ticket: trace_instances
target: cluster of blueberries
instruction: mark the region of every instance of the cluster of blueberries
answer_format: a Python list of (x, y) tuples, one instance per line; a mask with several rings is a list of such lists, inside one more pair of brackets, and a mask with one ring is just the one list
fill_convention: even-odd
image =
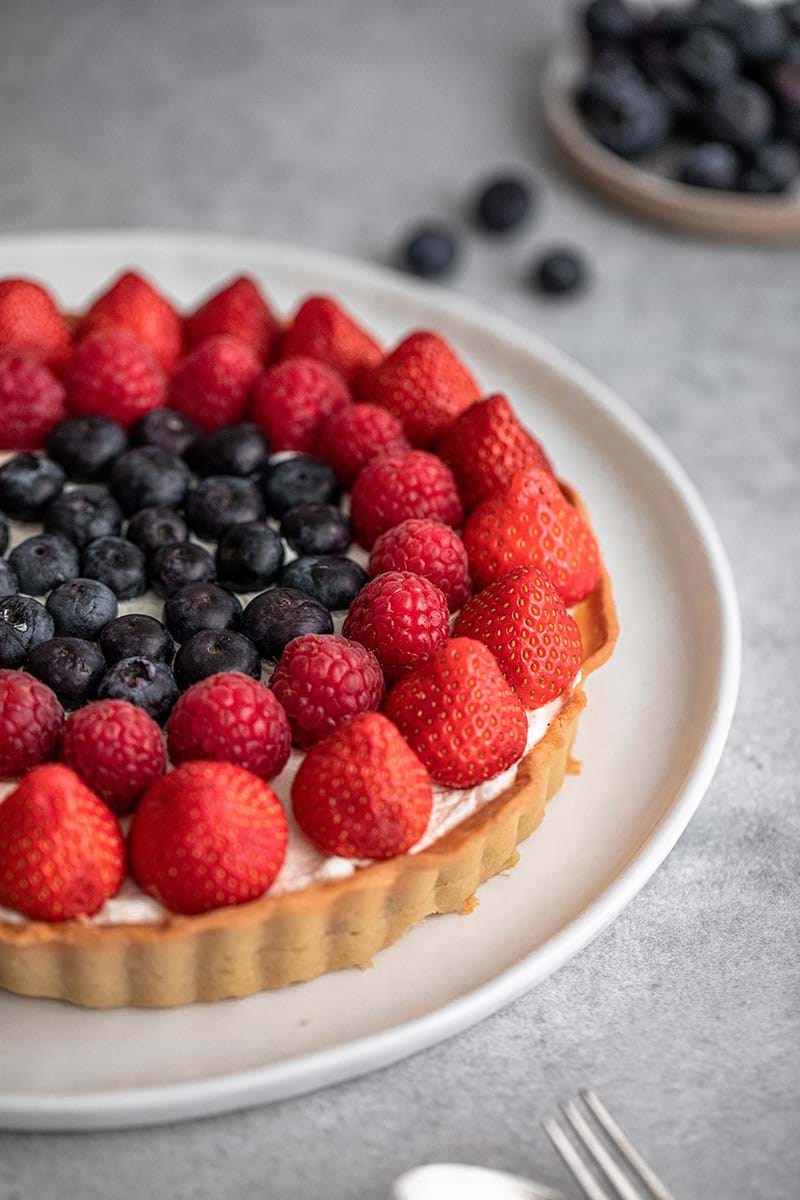
[[(202, 434), (195, 424), (175, 411), (160, 408), (144, 415), (127, 435), (117, 423), (95, 415), (67, 418), (52, 431), (44, 454), (19, 454), (0, 467), (0, 668), (24, 668), (50, 686), (68, 710), (96, 697), (129, 700), (164, 722), (182, 689), (217, 671), (239, 671), (260, 679), (262, 658), (276, 661), (288, 641), (304, 633), (333, 633), (332, 612), (346, 609), (369, 578), (360, 565), (345, 555), (353, 539), (349, 519), (339, 506), (341, 488), (330, 466), (308, 455), (270, 456), (265, 437), (255, 425), (245, 423)], [(150, 590), (164, 600), (163, 622), (145, 614), (118, 615), (118, 600), (130, 601)], [(42, 523), (44, 531), (20, 541), (8, 555), (9, 519)], [(237, 594), (258, 593), (244, 608)], [(298, 555), (287, 562), (285, 543)]]

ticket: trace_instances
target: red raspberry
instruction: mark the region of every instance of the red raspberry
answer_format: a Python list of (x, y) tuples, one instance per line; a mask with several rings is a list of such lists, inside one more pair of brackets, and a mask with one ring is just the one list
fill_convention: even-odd
[(266, 436), (272, 452), (292, 450), (310, 453), (314, 448), (318, 427), (323, 419), (351, 405), (350, 393), (341, 376), (331, 368), (311, 358), (298, 357), (283, 361), (268, 369), (261, 378), (255, 393), (252, 418)]
[(49, 432), (66, 414), (64, 388), (48, 368), (28, 355), (0, 352), (0, 450), (34, 449), (42, 447)]
[(283, 808), (269, 785), (251, 773), (228, 763), (196, 761), (185, 763), (161, 778), (145, 793), (134, 815), (129, 836), (131, 871), (141, 888), (174, 912), (190, 915), (221, 907), (239, 904), (258, 898), (271, 886), (284, 860), (288, 841), (288, 826)]
[(382, 350), (378, 343), (347, 314), (342, 309), (335, 300), (324, 296), (312, 296), (305, 301), (298, 310), (290, 327), (282, 336), (281, 359), (299, 356), (314, 358), (336, 369), (349, 383), (364, 370), (376, 366), (382, 360)]
[(248, 412), (252, 392), (260, 373), (260, 364), (252, 350), (236, 338), (220, 335), (206, 340), (198, 345), (182, 360), (173, 377), (170, 395), (170, 405), (194, 421), (206, 432), (242, 421)]
[(405, 571), (391, 571), (374, 579), (360, 591), (350, 608), (343, 627), (343, 635), (364, 645), (375, 654), (388, 681), (394, 681), (424, 662), (449, 635), (449, 612), (444, 594), (426, 579)]
[(95, 914), (107, 900), (117, 894), (125, 875), (125, 844), (116, 818), (69, 768), (57, 764), (35, 767), (0, 806), (0, 903), (18, 911), (33, 920), (58, 921)]
[(463, 510), (454, 479), (450, 470), (439, 458), (427, 452), (417, 450), (387, 454), (369, 463), (357, 478), (351, 494), (351, 515), (356, 541), (369, 550), (379, 535), (409, 518), (434, 517), (451, 526), (459, 526), (463, 517)]
[(385, 453), (410, 449), (401, 424), (388, 410), (371, 404), (357, 404), (333, 414), (319, 426), (314, 454), (333, 468), (345, 488), (350, 488), (358, 475), (368, 462)]
[(64, 717), (63, 709), (55, 695), (44, 683), (22, 671), (0, 669), (0, 779), (15, 778), (34, 766), (50, 758), (55, 749)]
[(0, 281), (0, 349), (29, 354), (54, 368), (59, 368), (69, 353), (71, 342), (69, 326), (50, 294), (40, 285), (26, 279), (8, 278)]
[(127, 429), (148, 411), (165, 405), (166, 383), (162, 370), (149, 350), (129, 334), (117, 329), (91, 334), (79, 343), (66, 364), (63, 374), (69, 408), (74, 414), (97, 415), (113, 419)]
[(233, 763), (264, 778), (270, 779), (281, 771), (289, 756), (291, 735), (288, 718), (273, 692), (261, 683), (237, 672), (226, 672), (210, 676), (191, 686), (178, 701), (171, 714), (166, 727), (169, 756), (174, 763), (195, 759), (204, 759)]
[(289, 642), (271, 678), (270, 686), (288, 715), (296, 745), (306, 748), (358, 714), (379, 709), (385, 683), (376, 657), (362, 645), (339, 636), (310, 634), (300, 636)]
[(268, 361), (280, 333), (278, 324), (256, 283), (248, 276), (239, 276), (204, 302), (185, 322), (184, 332), (187, 345), (192, 347), (213, 336), (224, 334), (238, 339), (250, 347), (260, 361)]
[(383, 533), (374, 543), (369, 559), (368, 570), (372, 578), (388, 571), (407, 571), (427, 579), (444, 593), (451, 611), (458, 611), (472, 592), (466, 548), (461, 539), (452, 528), (433, 518), (410, 518)]
[(149, 349), (167, 374), (173, 370), (181, 354), (183, 337), (180, 317), (168, 300), (146, 279), (134, 272), (125, 272), (91, 306), (79, 324), (77, 334), (79, 339), (98, 331), (121, 330), (128, 333)]
[(132, 811), (141, 794), (165, 772), (166, 752), (161, 729), (144, 710), (126, 701), (104, 700), (91, 703), (68, 717), (62, 735), (61, 758), (117, 815)]

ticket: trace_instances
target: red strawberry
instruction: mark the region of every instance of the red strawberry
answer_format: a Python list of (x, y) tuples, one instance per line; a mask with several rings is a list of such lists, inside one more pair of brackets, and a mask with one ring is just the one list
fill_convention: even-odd
[(280, 355), (282, 359), (299, 356), (315, 358), (334, 368), (349, 382), (364, 370), (375, 366), (382, 360), (381, 346), (345, 312), (334, 299), (324, 296), (312, 296), (305, 301), (298, 310), (290, 327), (283, 335)]
[(360, 643), (374, 653), (387, 679), (392, 681), (411, 671), (427, 659), (437, 646), (449, 636), (449, 614), (446, 600), (442, 592), (426, 579), (404, 571), (391, 571), (374, 579), (359, 592), (349, 610), (342, 629), (344, 636)]
[(340, 410), (325, 420), (319, 427), (314, 451), (315, 455), (332, 467), (345, 488), (350, 488), (363, 468), (375, 458), (387, 453), (409, 450), (410, 446), (399, 421), (385, 409), (370, 404), (356, 404)]
[(56, 696), (44, 683), (23, 671), (0, 669), (0, 779), (12, 779), (53, 756), (64, 718), (63, 709)]
[(582, 664), (583, 655), (579, 628), (545, 575), (537, 567), (518, 567), (471, 598), (464, 607), (456, 620), (454, 631), (456, 637), (475, 638), (489, 647), (525, 709), (535, 709), (559, 697), (574, 680)]
[(543, 448), (520, 424), (504, 395), (496, 394), (471, 406), (441, 434), (435, 451), (450, 467), (456, 479), (465, 508), (469, 512), (484, 500), (502, 490), (516, 473), (532, 466), (552, 472), (551, 465)]
[(66, 416), (64, 388), (48, 368), (32, 357), (18, 353), (0, 352), (0, 450), (36, 449), (42, 447), (49, 431)]
[(61, 758), (115, 813), (128, 813), (145, 790), (163, 774), (166, 764), (166, 751), (160, 727), (144, 710), (126, 701), (109, 699), (94, 702), (71, 714), (66, 721), (62, 737)]
[(116, 818), (68, 767), (48, 764), (32, 769), (0, 806), (0, 904), (20, 912), (32, 920), (61, 921), (94, 914), (120, 889), (125, 873), (125, 844)]
[(194, 421), (206, 432), (242, 421), (249, 409), (252, 393), (260, 373), (260, 364), (252, 350), (237, 339), (223, 334), (208, 339), (199, 344), (182, 360), (173, 377), (169, 405)]
[(295, 638), (288, 643), (271, 677), (270, 686), (288, 715), (296, 744), (306, 748), (360, 713), (374, 710), (379, 707), (384, 691), (384, 679), (376, 657), (361, 644), (336, 635), (307, 634)]
[(381, 534), (374, 544), (369, 558), (368, 573), (373, 577), (389, 571), (407, 571), (426, 578), (444, 593), (451, 611), (458, 611), (472, 591), (466, 550), (462, 541), (454, 530), (440, 521), (432, 518), (411, 518)]
[(297, 357), (280, 362), (267, 370), (262, 377), (255, 392), (252, 418), (266, 436), (272, 452), (292, 450), (310, 453), (314, 448), (320, 423), (327, 417), (351, 405), (350, 393), (340, 374), (319, 361), (309, 358)]
[(435, 782), (449, 788), (471, 788), (505, 771), (521, 758), (525, 750), (527, 735), (527, 722), (524, 710), (489, 649), (480, 642), (469, 638), (455, 637), (441, 644), (426, 663), (392, 688), (384, 706), (385, 715), (396, 724)]
[(351, 517), (356, 540), (368, 550), (380, 534), (410, 518), (436, 518), (451, 526), (458, 526), (462, 521), (463, 511), (454, 478), (448, 467), (434, 455), (420, 450), (387, 454), (373, 460), (360, 473), (353, 487), (351, 498)]
[(483, 502), (468, 518), (462, 533), (475, 585), (478, 589), (502, 577), (512, 567), (535, 564), (548, 576), (566, 605), (573, 605), (590, 593), (598, 582), (600, 571), (599, 551), (593, 534), (579, 513), (563, 496), (554, 477), (548, 471), (532, 468), (515, 476), (508, 488), (496, 496)]
[(261, 362), (269, 360), (280, 332), (278, 324), (257, 284), (248, 276), (239, 276), (204, 302), (185, 322), (184, 333), (187, 345), (192, 347), (210, 337), (222, 334), (234, 337), (248, 345)]
[(408, 851), (425, 833), (432, 806), (432, 791), (428, 772), (391, 722), (377, 712), (359, 716), (315, 745), (303, 760), (292, 787), (292, 806), (295, 819), (306, 836), (326, 853), (345, 857), (387, 859)]
[(140, 887), (173, 911), (189, 915), (258, 898), (271, 886), (285, 858), (289, 830), (283, 808), (269, 785), (246, 770), (228, 763), (196, 761), (182, 764), (153, 785), (144, 795), (133, 817), (129, 838), (131, 870)]
[(115, 420), (127, 429), (149, 410), (162, 407), (165, 403), (166, 383), (162, 370), (150, 351), (128, 333), (116, 329), (89, 335), (78, 344), (65, 366), (63, 374), (69, 409), (76, 414), (101, 416)]
[(133, 336), (149, 349), (165, 372), (169, 373), (174, 369), (182, 350), (182, 336), (181, 319), (172, 305), (150, 282), (135, 272), (125, 272), (91, 306), (79, 324), (76, 335), (80, 339), (97, 331), (121, 330)]
[(410, 335), (378, 366), (361, 377), (358, 383), (358, 400), (385, 407), (400, 420), (412, 446), (428, 447), (446, 427), (479, 398), (478, 386), (470, 373), (445, 340), (434, 333), (420, 331)]
[(0, 280), (0, 349), (28, 354), (55, 368), (60, 367), (70, 351), (71, 337), (68, 324), (52, 297), (43, 287), (27, 279), (7, 278)]

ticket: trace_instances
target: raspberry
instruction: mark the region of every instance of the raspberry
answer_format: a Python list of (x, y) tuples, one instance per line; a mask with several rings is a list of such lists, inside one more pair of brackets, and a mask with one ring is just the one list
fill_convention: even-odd
[(28, 355), (0, 351), (0, 450), (42, 448), (49, 433), (66, 415), (64, 388), (47, 367)]
[(43, 287), (27, 279), (7, 278), (0, 281), (0, 350), (29, 354), (55, 369), (61, 366), (70, 351), (71, 338), (68, 324), (50, 295)]
[(316, 441), (315, 454), (334, 469), (343, 486), (350, 488), (361, 470), (372, 460), (382, 454), (410, 449), (401, 424), (396, 417), (383, 408), (369, 404), (356, 404), (340, 411), (327, 418), (319, 427)]
[(167, 740), (171, 760), (176, 763), (192, 759), (204, 759), (233, 763), (263, 778), (271, 778), (281, 771), (289, 756), (291, 735), (287, 716), (274, 694), (260, 682), (236, 671), (211, 675), (191, 686), (177, 702), (167, 724)]
[(164, 773), (166, 762), (165, 744), (159, 726), (143, 709), (125, 701), (111, 699), (93, 702), (71, 715), (64, 724), (61, 747), (61, 758), (117, 815), (131, 811), (144, 791)]
[(384, 685), (382, 672), (375, 656), (361, 644), (339, 636), (308, 634), (294, 639), (287, 645), (269, 684), (289, 717), (295, 743), (305, 749), (358, 714), (378, 709), (383, 695)]
[(55, 748), (64, 717), (62, 706), (50, 688), (29, 674), (14, 670), (0, 670), (0, 779), (9, 779), (21, 775), (30, 768), (50, 758)]
[(451, 470), (435, 456), (426, 452), (417, 450), (388, 454), (369, 463), (357, 478), (351, 496), (351, 516), (356, 540), (369, 550), (379, 535), (409, 518), (434, 517), (451, 526), (459, 526), (463, 517), (463, 511)]
[(255, 394), (252, 418), (266, 436), (272, 452), (291, 450), (310, 452), (314, 449), (318, 427), (323, 419), (349, 406), (351, 402), (349, 390), (338, 373), (326, 365), (311, 358), (298, 357), (286, 360), (267, 370), (260, 381)]
[(331, 298), (323, 296), (312, 296), (303, 303), (296, 314), (291, 326), (282, 337), (281, 359), (302, 356), (316, 359), (335, 369), (348, 383), (366, 369), (376, 366), (382, 359), (382, 348)]
[(79, 339), (99, 331), (120, 330), (128, 333), (149, 349), (164, 371), (169, 373), (173, 370), (181, 354), (183, 337), (180, 317), (168, 300), (146, 279), (134, 272), (125, 272), (92, 304), (80, 323), (77, 333)]
[(247, 413), (252, 392), (260, 372), (259, 362), (252, 350), (236, 338), (221, 335), (204, 340), (182, 360), (173, 377), (170, 395), (170, 405), (192, 419), (206, 432), (242, 421)]
[(63, 375), (69, 408), (74, 413), (102, 416), (114, 420), (127, 429), (145, 413), (164, 404), (166, 387), (164, 374), (150, 351), (128, 333), (116, 329), (92, 334), (79, 343), (66, 364)]
[(440, 521), (432, 518), (410, 518), (381, 534), (374, 544), (369, 559), (368, 570), (372, 577), (391, 571), (407, 571), (427, 579), (444, 593), (451, 611), (458, 611), (472, 592), (466, 548), (454, 530)]
[(239, 276), (224, 288), (210, 297), (186, 320), (184, 330), (187, 346), (192, 347), (211, 337), (224, 334), (236, 338), (248, 346), (260, 361), (268, 361), (280, 332), (278, 324), (256, 283), (247, 276)]
[(388, 681), (394, 681), (424, 662), (449, 635), (449, 612), (444, 594), (426, 579), (405, 571), (392, 571), (377, 577), (364, 587), (353, 602), (343, 626), (343, 635), (365, 646), (375, 654)]

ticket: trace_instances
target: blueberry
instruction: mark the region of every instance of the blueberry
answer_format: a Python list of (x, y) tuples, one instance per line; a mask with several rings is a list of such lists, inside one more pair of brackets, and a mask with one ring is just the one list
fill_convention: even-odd
[(188, 491), (191, 480), (190, 471), (182, 459), (158, 447), (140, 446), (126, 452), (114, 464), (109, 477), (109, 488), (127, 515), (131, 515), (143, 508), (155, 506), (180, 507)]
[(263, 523), (255, 522), (231, 527), (220, 539), (216, 552), (216, 566), (218, 578), (222, 586), (236, 592), (247, 592), (261, 590), (276, 581), (284, 560), (284, 548), (280, 537), (271, 527)]
[(99, 638), (100, 647), (109, 666), (128, 658), (143, 657), (156, 661), (171, 663), (175, 652), (175, 644), (171, 635), (162, 623), (150, 615), (131, 613), (117, 618), (104, 627)]
[(178, 457), (184, 456), (200, 436), (200, 429), (190, 418), (172, 409), (162, 408), (151, 410), (140, 417), (131, 429), (131, 440), (134, 445), (156, 447)]
[(82, 578), (76, 578), (60, 585), (52, 591), (45, 605), (54, 622), (55, 632), (58, 636), (79, 638), (92, 641), (96, 639), (103, 628), (117, 617), (117, 599), (113, 592), (100, 581)]
[(285, 565), (279, 580), (281, 587), (290, 588), (304, 592), (318, 600), (327, 610), (336, 611), (347, 609), (363, 586), (368, 582), (369, 577), (362, 567), (350, 559), (339, 557), (302, 556)]
[(736, 28), (744, 6), (741, 0), (697, 0), (684, 10), (691, 26), (697, 28), (712, 28), (732, 33)]
[(632, 41), (640, 30), (640, 20), (630, 6), (623, 0), (591, 0), (584, 10), (583, 18), (586, 31), (591, 41), (596, 44), (621, 43)]
[(147, 574), (145, 557), (141, 550), (123, 537), (108, 536), (96, 539), (84, 548), (81, 559), (81, 574), (85, 577), (98, 580), (106, 584), (120, 600), (130, 599), (143, 594), (147, 589)]
[(216, 571), (213, 558), (202, 546), (192, 542), (180, 542), (161, 547), (153, 556), (150, 568), (151, 587), (160, 597), (167, 597), (190, 583), (211, 582), (216, 579)]
[(257, 649), (248, 638), (232, 630), (206, 630), (196, 633), (180, 647), (175, 660), (175, 677), (182, 691), (202, 679), (217, 673), (235, 671), (259, 680), (261, 676), (261, 661)]
[(98, 698), (123, 700), (142, 708), (155, 720), (161, 724), (165, 722), (178, 698), (179, 692), (171, 669), (165, 663), (139, 656), (126, 658), (115, 663), (102, 677), (97, 690)]
[(289, 510), (281, 520), (280, 533), (298, 554), (324, 555), (335, 555), (345, 553), (352, 541), (352, 531), (349, 517), (336, 506), (325, 504), (305, 504)]
[(723, 190), (735, 189), (739, 176), (740, 164), (739, 155), (733, 147), (719, 142), (705, 142), (692, 147), (686, 153), (679, 167), (679, 177), (682, 182), (691, 186)]
[(282, 587), (269, 590), (251, 600), (244, 611), (242, 626), (244, 634), (253, 642), (261, 655), (266, 658), (276, 660), (280, 657), (287, 643), (296, 637), (309, 633), (325, 634), (333, 632), (333, 622), (329, 610), (306, 593), (295, 589)]
[(716, 90), (735, 76), (739, 63), (739, 54), (734, 41), (723, 33), (710, 28), (696, 30), (687, 35), (676, 48), (674, 54), (674, 63), (689, 82), (703, 89)]
[(54, 621), (42, 604), (30, 597), (18, 594), (11, 594), (0, 597), (0, 668), (20, 668), (34, 648), (54, 636)]
[(160, 548), (173, 543), (187, 541), (189, 536), (188, 527), (180, 514), (171, 509), (163, 507), (151, 507), (142, 509), (131, 518), (126, 531), (127, 538), (136, 545), (147, 555), (151, 555)]
[(81, 487), (62, 493), (51, 502), (44, 515), (44, 528), (46, 532), (60, 534), (80, 549), (99, 537), (119, 535), (122, 525), (122, 513), (115, 500), (101, 487)]
[(338, 501), (341, 489), (334, 471), (327, 465), (308, 455), (296, 455), (290, 458), (268, 463), (261, 473), (261, 484), (268, 512), (278, 518), (290, 509), (304, 503), (334, 503)]
[(0, 596), (16, 593), (20, 590), (20, 585), (18, 577), (15, 571), (6, 559), (0, 559)]
[(76, 548), (70, 541), (60, 535), (43, 533), (31, 537), (18, 544), (11, 552), (8, 561), (18, 578), (21, 591), (32, 596), (43, 595), (67, 580), (76, 578), (80, 572), (80, 557)]
[(535, 262), (533, 270), (533, 282), (538, 290), (549, 295), (563, 295), (580, 290), (586, 283), (588, 274), (584, 258), (579, 252), (568, 247), (560, 247), (548, 251)]
[(192, 469), (201, 476), (218, 475), (248, 477), (258, 469), (269, 452), (268, 444), (263, 434), (254, 423), (242, 423), (221, 428), (205, 434), (193, 445), (186, 459)]
[(57, 463), (35, 454), (19, 454), (0, 467), (0, 509), (10, 517), (25, 521), (34, 521), (38, 519), (52, 500), (61, 492), (65, 481), (65, 473)]
[(83, 482), (97, 481), (105, 478), (113, 463), (127, 449), (127, 437), (121, 426), (116, 422), (100, 416), (86, 415), (67, 418), (56, 426), (48, 437), (46, 444), (47, 455), (61, 465), (70, 479)]
[(789, 31), (782, 14), (772, 7), (756, 8), (749, 6), (742, 6), (732, 26), (732, 32), (745, 63), (751, 68), (780, 61), (784, 53)]
[(429, 222), (414, 229), (404, 243), (401, 254), (401, 265), (410, 272), (423, 278), (434, 278), (444, 276), (454, 268), (457, 262), (459, 246), (456, 236), (446, 225), (436, 222)]
[(669, 134), (672, 120), (671, 108), (664, 96), (653, 87), (643, 82), (635, 85), (612, 78), (590, 81), (580, 86), (576, 98), (590, 134), (605, 147), (624, 158), (633, 159), (655, 150), (664, 144)]
[(757, 147), (742, 172), (739, 181), (739, 187), (742, 191), (754, 194), (780, 194), (789, 189), (800, 172), (800, 156), (797, 147), (786, 142), (769, 142)]
[(642, 74), (653, 86), (657, 92), (666, 102), (676, 121), (686, 121), (695, 117), (702, 102), (702, 94), (675, 65), (673, 48), (665, 38), (648, 38), (641, 47), (638, 56)]
[(10, 539), (10, 529), (8, 520), (2, 512), (0, 512), (0, 556), (6, 553)]
[(800, 142), (800, 62), (788, 61), (771, 68), (766, 75), (767, 83), (777, 109), (777, 122), (780, 133), (792, 140)]
[(482, 188), (477, 198), (476, 207), (476, 219), (478, 224), (485, 232), (504, 233), (520, 227), (528, 217), (532, 208), (532, 190), (530, 184), (521, 178), (510, 176), (495, 179)]
[(242, 606), (237, 597), (215, 584), (202, 582), (187, 585), (167, 598), (164, 607), (164, 619), (169, 631), (178, 642), (185, 642), (202, 629), (218, 631), (238, 628), (241, 622)]
[(703, 113), (703, 122), (706, 134), (712, 140), (724, 142), (745, 150), (752, 149), (767, 138), (773, 124), (774, 116), (773, 105), (767, 92), (758, 84), (743, 78), (734, 81), (710, 96)]
[(266, 515), (263, 499), (257, 486), (251, 480), (230, 476), (211, 476), (201, 481), (187, 497), (185, 509), (187, 523), (196, 535), (205, 540), (216, 540), (231, 526), (260, 520)]
[(76, 637), (54, 637), (36, 646), (28, 658), (25, 669), (52, 689), (65, 709), (75, 709), (94, 697), (106, 669), (105, 659), (95, 643)]

